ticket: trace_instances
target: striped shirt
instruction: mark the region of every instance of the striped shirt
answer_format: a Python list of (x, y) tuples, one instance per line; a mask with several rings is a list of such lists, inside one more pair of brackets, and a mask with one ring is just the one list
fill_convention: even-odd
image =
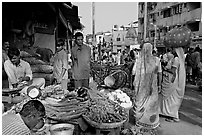
[(3, 115), (2, 118), (2, 134), (5, 135), (29, 135), (31, 134), (29, 129), (24, 123), (24, 122), (21, 117), (20, 114), (5, 114), (7, 115)]

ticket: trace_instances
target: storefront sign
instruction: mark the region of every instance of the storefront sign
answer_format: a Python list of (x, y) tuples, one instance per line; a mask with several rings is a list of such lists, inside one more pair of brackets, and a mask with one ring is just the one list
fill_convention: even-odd
[(53, 35), (54, 33), (54, 28), (55, 28), (54, 24), (50, 22), (50, 23), (37, 22), (34, 24), (35, 32), (38, 33), (49, 34)]

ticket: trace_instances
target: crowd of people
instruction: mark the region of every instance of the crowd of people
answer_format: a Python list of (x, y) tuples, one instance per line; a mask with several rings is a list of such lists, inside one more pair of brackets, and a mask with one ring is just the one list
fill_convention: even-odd
[[(167, 49), (165, 54), (159, 56), (157, 52), (150, 43), (146, 43), (142, 45), (140, 50), (132, 50), (127, 54), (125, 50), (117, 55), (114, 63), (119, 64), (124, 64), (128, 62), (133, 62), (134, 65), (131, 67), (132, 75), (132, 82), (134, 94), (133, 100), (134, 102), (133, 109), (136, 122), (136, 128), (148, 128), (153, 129), (159, 126), (159, 116), (164, 117), (166, 121), (171, 122), (178, 122), (180, 121), (178, 112), (182, 102), (185, 92), (185, 87), (186, 83), (196, 85), (200, 88), (199, 82), (201, 82), (202, 72), (202, 62), (201, 58), (202, 54), (201, 49), (198, 47), (185, 49), (180, 47), (178, 48), (165, 48)], [(112, 60), (112, 56), (110, 56), (110, 60)], [(103, 59), (108, 60), (107, 57)]]
[[(155, 129), (160, 125), (159, 120), (159, 116), (164, 116), (168, 122), (179, 122), (179, 117), (178, 112), (184, 96), (186, 81), (195, 84), (201, 76), (202, 65), (201, 60), (201, 51), (197, 46), (195, 49), (189, 48), (185, 58), (183, 47), (175, 48), (168, 48), (166, 53), (159, 57), (156, 50), (153, 49), (153, 45), (149, 43), (142, 44), (140, 49), (133, 49), (128, 52), (124, 50), (120, 53), (116, 54), (112, 53), (102, 55), (102, 60), (100, 61), (104, 64), (111, 63), (117, 65), (125, 64), (129, 62), (133, 62), (130, 68), (132, 77), (131, 83), (134, 95), (132, 98), (133, 100), (133, 109), (135, 120), (135, 127), (141, 129)], [(71, 57), (72, 63), (69, 62), (67, 53), (63, 47), (65, 45), (64, 41), (59, 40), (56, 46), (56, 52), (50, 60), (54, 68), (53, 70), (54, 82), (61, 85), (63, 89), (67, 89), (67, 83), (69, 82), (68, 75), (68, 70), (71, 66), (75, 88), (81, 87), (85, 87), (89, 88), (89, 83), (91, 67), (90, 68), (91, 58), (91, 48), (83, 43), (83, 35), (80, 31), (75, 34), (75, 41), (71, 51)], [(45, 80), (42, 78), (33, 78), (30, 64), (20, 58), (20, 51), (15, 47), (9, 47), (9, 43), (5, 42), (3, 46), (2, 60), (3, 66), (3, 70), (7, 75), (10, 88), (16, 88), (20, 82), (27, 81), (27, 82), (32, 81), (31, 85), (36, 86), (41, 89), (43, 89), (45, 85)], [(29, 134), (29, 131), (42, 126), (42, 119), (45, 115), (45, 109), (41, 103), (33, 100), (25, 104), (21, 112), (15, 115), (4, 115), (2, 120), (2, 134)], [(28, 87), (26, 87), (20, 92), (25, 93)]]

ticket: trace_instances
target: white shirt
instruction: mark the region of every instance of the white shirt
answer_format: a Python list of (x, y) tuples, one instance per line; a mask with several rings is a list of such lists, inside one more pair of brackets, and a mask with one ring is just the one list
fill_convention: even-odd
[(4, 67), (8, 77), (9, 84), (9, 88), (13, 88), (12, 84), (18, 83), (19, 82), (19, 78), (28, 76), (28, 78), (29, 76), (31, 81), (32, 79), (32, 73), (31, 68), (29, 63), (20, 59), (20, 62), (18, 66), (14, 65), (10, 60), (6, 60), (4, 64)]

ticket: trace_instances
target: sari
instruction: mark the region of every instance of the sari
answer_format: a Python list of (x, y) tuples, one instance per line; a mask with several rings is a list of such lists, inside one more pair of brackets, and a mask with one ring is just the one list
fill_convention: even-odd
[(184, 96), (185, 90), (185, 82), (186, 78), (185, 65), (185, 58), (183, 49), (180, 47), (181, 48), (176, 48), (175, 50), (178, 56), (179, 57), (175, 57), (172, 63), (172, 67), (175, 67), (176, 69), (176, 77), (173, 83), (171, 81), (173, 74), (163, 71), (163, 77), (161, 93), (159, 96), (160, 104), (160, 114), (166, 116), (173, 117), (171, 118), (179, 119), (178, 111), (182, 102)]
[(158, 127), (160, 123), (159, 122), (159, 110), (158, 93), (157, 78), (158, 72), (161, 72), (161, 65), (152, 54), (152, 50), (153, 46), (149, 43), (145, 43), (142, 48), (141, 53), (139, 57), (136, 61), (136, 69), (134, 83), (133, 83), (135, 88), (134, 92), (133, 103), (133, 110), (135, 119), (135, 123), (138, 128), (139, 126), (139, 129), (154, 129)]

